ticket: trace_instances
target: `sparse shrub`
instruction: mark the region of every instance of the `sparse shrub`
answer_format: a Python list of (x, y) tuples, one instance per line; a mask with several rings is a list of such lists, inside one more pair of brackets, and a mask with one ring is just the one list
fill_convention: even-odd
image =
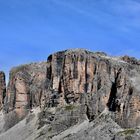
[(76, 107), (73, 105), (67, 105), (66, 107), (65, 105), (65, 110), (70, 111), (74, 109)]
[(129, 128), (131, 129), (125, 129), (125, 130), (118, 133), (118, 134), (125, 135), (129, 135), (127, 136), (134, 134), (135, 133), (135, 129)]
[(52, 131), (52, 127), (49, 127), (48, 131), (50, 131), (48, 132)]

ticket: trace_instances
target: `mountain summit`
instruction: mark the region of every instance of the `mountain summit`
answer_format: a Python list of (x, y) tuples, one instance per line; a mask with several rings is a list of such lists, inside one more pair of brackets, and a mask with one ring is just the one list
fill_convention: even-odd
[(126, 140), (128, 137), (136, 140), (140, 138), (140, 129), (139, 131), (140, 122), (140, 61), (132, 57), (127, 56), (119, 57), (112, 57), (103, 52), (91, 52), (87, 50), (79, 49), (74, 49), (58, 52), (49, 56), (47, 62), (35, 63), (28, 64), (13, 68), (10, 72), (10, 76), (8, 85), (6, 90), (5, 77), (4, 72), (0, 72), (0, 106), (1, 110), (0, 123), (0, 140), (13, 140), (17, 139), (22, 140), (42, 140), (46, 139), (59, 140), (76, 140), (74, 139), (85, 140)]

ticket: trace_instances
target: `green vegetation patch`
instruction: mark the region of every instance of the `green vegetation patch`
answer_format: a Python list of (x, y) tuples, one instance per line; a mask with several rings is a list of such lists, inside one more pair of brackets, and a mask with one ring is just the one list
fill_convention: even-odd
[(52, 131), (52, 127), (51, 126), (48, 130), (49, 132)]
[(118, 133), (118, 134), (125, 135), (133, 135), (135, 133), (135, 129), (129, 128), (131, 129), (125, 129), (125, 130)]
[(67, 111), (70, 111), (76, 108), (75, 107), (74, 105), (68, 105), (66, 106), (65, 107), (66, 112)]

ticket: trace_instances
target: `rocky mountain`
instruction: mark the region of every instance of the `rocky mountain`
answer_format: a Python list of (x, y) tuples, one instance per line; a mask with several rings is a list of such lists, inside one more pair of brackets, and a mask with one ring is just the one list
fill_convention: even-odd
[(80, 49), (75, 49), (73, 50), (68, 50), (56, 53), (49, 56), (47, 62), (34, 63), (13, 68), (10, 72), (10, 76), (8, 85), (6, 90), (5, 81), (5, 76), (3, 72), (0, 72), (0, 105), (1, 109), (0, 124), (0, 140), (13, 140), (17, 139), (26, 140), (31, 140), (35, 139), (38, 140), (51, 139), (58, 140), (62, 139), (69, 140), (81, 139), (94, 140), (111, 140), (140, 139), (140, 78), (140, 61), (134, 58), (128, 56), (118, 57), (109, 56), (102, 52), (92, 52)]

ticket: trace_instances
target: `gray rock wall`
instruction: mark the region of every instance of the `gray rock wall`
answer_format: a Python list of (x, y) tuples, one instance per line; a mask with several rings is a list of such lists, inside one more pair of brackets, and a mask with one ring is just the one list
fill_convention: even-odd
[(10, 73), (10, 78), (8, 86), (5, 101), (5, 108), (6, 112), (9, 112), (15, 110), (19, 116), (23, 116), (21, 109), (30, 110), (33, 108), (38, 106), (43, 107), (63, 107), (69, 104), (79, 104), (85, 106), (86, 110), (86, 115), (90, 121), (94, 120), (105, 108), (114, 113), (113, 119), (122, 127), (131, 127), (136, 126), (140, 124), (140, 88), (139, 86), (140, 82), (139, 78), (140, 74), (140, 70), (139, 61), (133, 58), (125, 57), (110, 57), (103, 53), (95, 53), (79, 49), (75, 50), (69, 50), (56, 53), (49, 56), (47, 62), (25, 65), (12, 69)]
[(6, 95), (6, 85), (5, 76), (4, 72), (0, 71), (0, 111), (3, 107), (4, 101), (4, 99)]

